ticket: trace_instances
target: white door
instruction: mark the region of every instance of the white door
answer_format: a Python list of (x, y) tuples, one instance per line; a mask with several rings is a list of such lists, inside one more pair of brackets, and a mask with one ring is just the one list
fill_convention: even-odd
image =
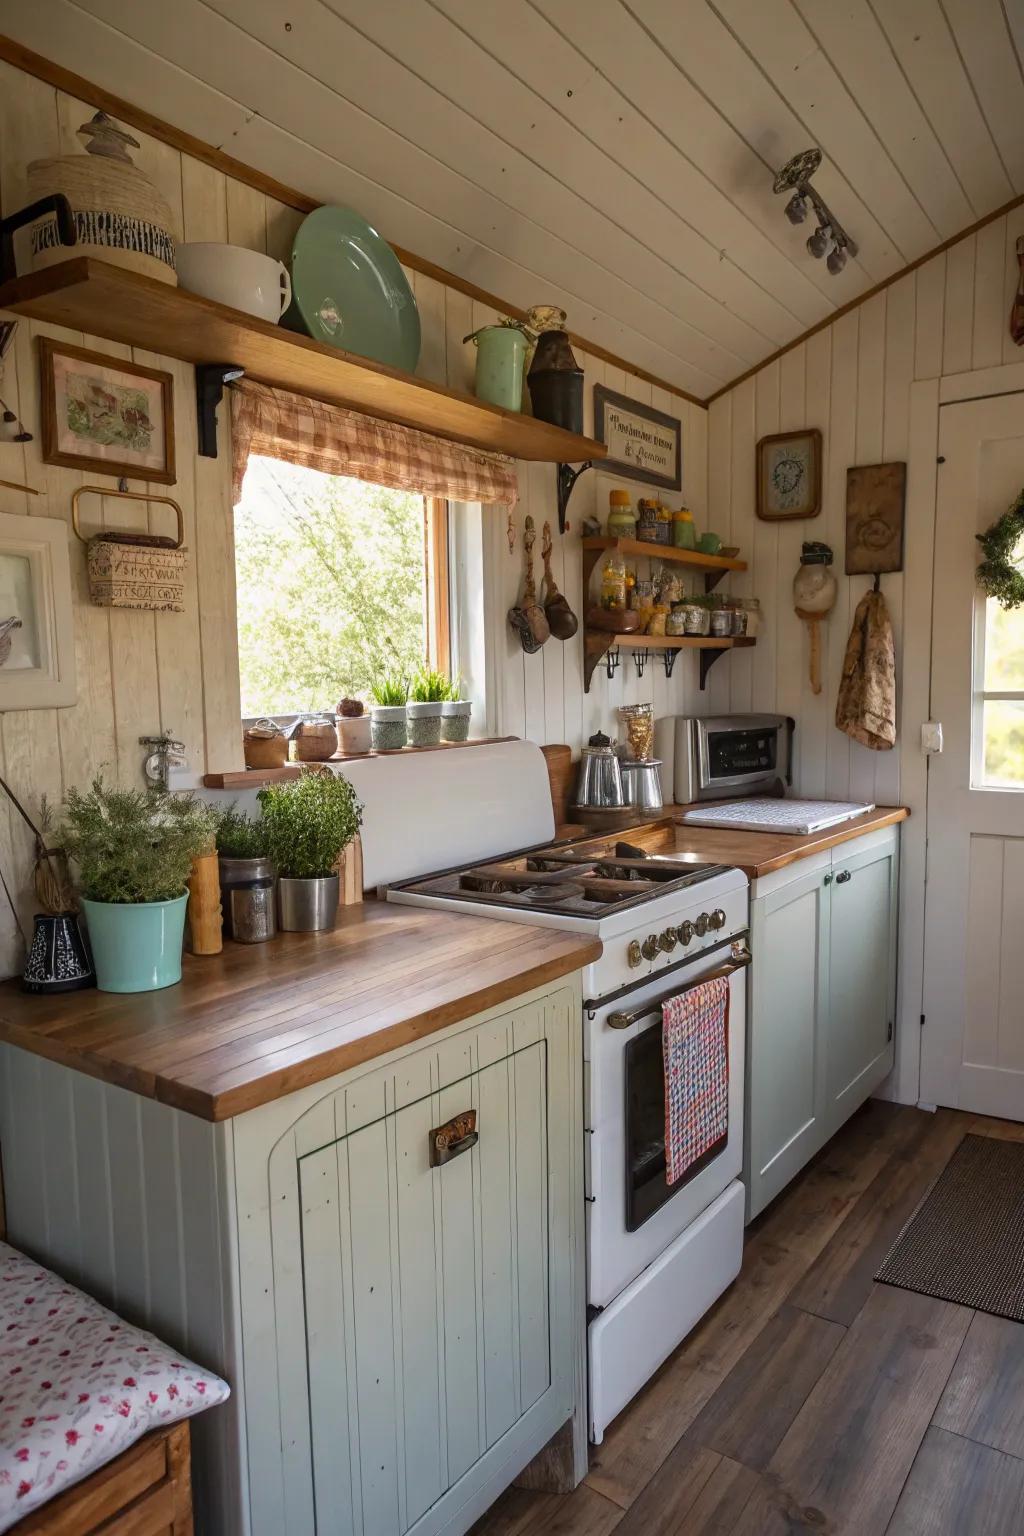
[(988, 528), (1024, 489), (1024, 395), (1019, 393), (942, 406), (940, 416), (930, 712), (944, 727), (944, 749), (929, 765), (924, 1002), (920, 1100), (1024, 1121), (1024, 608), (1008, 613), (976, 589), (977, 533)]

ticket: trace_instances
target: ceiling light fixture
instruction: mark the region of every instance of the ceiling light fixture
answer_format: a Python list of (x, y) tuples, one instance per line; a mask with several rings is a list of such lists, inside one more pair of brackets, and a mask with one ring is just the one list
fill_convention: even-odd
[(794, 225), (804, 222), (811, 207), (818, 220), (817, 228), (805, 243), (809, 254), (817, 259), (827, 256), (828, 271), (835, 276), (842, 272), (849, 256), (857, 256), (857, 246), (811, 184), (811, 178), (821, 164), (822, 151), (815, 147), (792, 157), (775, 177), (773, 189), (776, 194), (787, 192), (792, 193), (784, 209), (787, 219)]

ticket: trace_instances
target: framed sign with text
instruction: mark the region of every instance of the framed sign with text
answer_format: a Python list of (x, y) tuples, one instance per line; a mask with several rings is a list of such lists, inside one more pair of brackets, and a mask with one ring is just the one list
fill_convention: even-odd
[(681, 420), (598, 385), (594, 385), (595, 436), (608, 446), (608, 456), (598, 464), (602, 471), (641, 481), (668, 490), (681, 490)]

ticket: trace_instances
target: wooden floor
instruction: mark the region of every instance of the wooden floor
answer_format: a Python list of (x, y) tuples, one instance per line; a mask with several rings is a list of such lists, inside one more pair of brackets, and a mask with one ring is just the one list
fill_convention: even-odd
[(592, 1447), (589, 1476), (571, 1496), (557, 1496), (510, 1489), (474, 1529), (474, 1536), (675, 1536), (789, 1536), (798, 1532), (840, 1536), (1024, 1536), (1024, 1326), (873, 1282), (872, 1275), (902, 1226), (967, 1131), (1024, 1140), (1024, 1126), (941, 1110), (936, 1115), (873, 1101), (858, 1113), (823, 1153), (749, 1230), (742, 1273), (732, 1288), (611, 1427), (601, 1447)]

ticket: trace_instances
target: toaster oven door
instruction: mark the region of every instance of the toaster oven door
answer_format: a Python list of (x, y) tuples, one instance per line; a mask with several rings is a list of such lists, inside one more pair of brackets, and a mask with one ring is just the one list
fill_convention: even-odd
[(791, 783), (791, 752), (794, 721), (778, 714), (698, 718), (694, 723), (693, 741), (696, 760), (697, 800), (721, 799), (768, 791), (778, 782)]

